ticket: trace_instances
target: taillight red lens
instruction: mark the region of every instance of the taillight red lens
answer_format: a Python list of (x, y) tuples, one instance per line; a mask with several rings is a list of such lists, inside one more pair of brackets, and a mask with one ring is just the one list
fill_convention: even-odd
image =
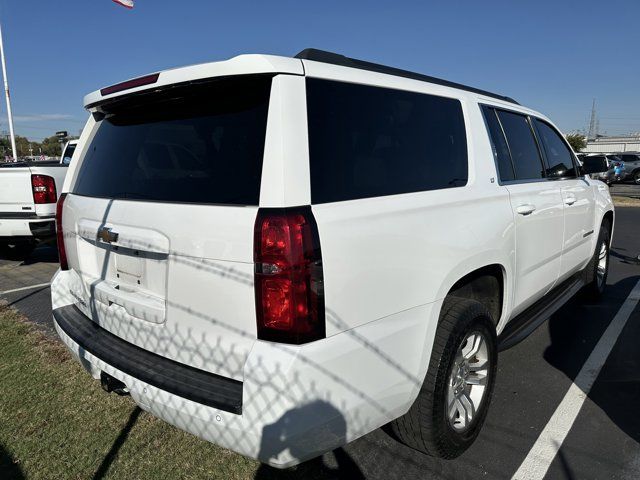
[(56, 210), (56, 233), (57, 245), (59, 257), (59, 261), (61, 270), (69, 270), (68, 265), (66, 253), (62, 223), (62, 217), (64, 202), (67, 196), (67, 193), (62, 193), (57, 203)]
[(55, 181), (52, 177), (44, 175), (32, 175), (31, 178), (34, 202), (36, 204), (43, 204), (56, 203), (57, 198), (57, 194), (55, 185)]
[(256, 220), (254, 234), (255, 287), (258, 335), (260, 339), (287, 343), (300, 344), (324, 338), (326, 334), (325, 321), (322, 261), (317, 227), (310, 207), (298, 207), (289, 209), (260, 209)]

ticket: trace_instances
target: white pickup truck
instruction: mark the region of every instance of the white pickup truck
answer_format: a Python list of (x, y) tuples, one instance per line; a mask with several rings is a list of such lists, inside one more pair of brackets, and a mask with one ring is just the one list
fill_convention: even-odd
[(60, 160), (50, 161), (21, 161), (13, 163), (0, 164), (0, 250), (12, 256), (27, 256), (39, 241), (47, 241), (55, 238), (55, 212), (57, 199), (61, 190), (72, 154), (77, 144), (77, 140), (71, 140), (66, 145)]

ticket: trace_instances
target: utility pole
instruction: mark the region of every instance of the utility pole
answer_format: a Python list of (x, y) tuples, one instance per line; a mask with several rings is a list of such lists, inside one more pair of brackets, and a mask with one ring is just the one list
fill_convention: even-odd
[(593, 99), (591, 115), (590, 120), (589, 129), (587, 137), (587, 140), (594, 139), (597, 134), (596, 129), (596, 116), (595, 103), (595, 99)]
[(6, 66), (5, 57), (2, 34), (1, 25), (0, 26), (0, 53), (4, 83), (5, 96), (6, 100), (7, 108), (8, 119), (12, 149), (13, 157), (14, 162), (17, 161), (17, 151), (15, 139), (13, 120), (11, 107), (9, 87)]

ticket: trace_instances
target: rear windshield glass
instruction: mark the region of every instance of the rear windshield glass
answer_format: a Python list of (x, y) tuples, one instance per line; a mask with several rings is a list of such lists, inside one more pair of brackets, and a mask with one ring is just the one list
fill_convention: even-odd
[(307, 82), (307, 91), (312, 203), (322, 203), (465, 186), (468, 175), (466, 135), (461, 103), (457, 100), (419, 93), (309, 78)]
[(146, 94), (133, 95), (100, 107), (101, 113), (105, 114), (88, 148), (75, 184), (74, 193), (94, 197), (172, 202), (243, 205), (258, 205), (271, 78), (270, 76), (230, 77), (197, 84), (185, 84)]

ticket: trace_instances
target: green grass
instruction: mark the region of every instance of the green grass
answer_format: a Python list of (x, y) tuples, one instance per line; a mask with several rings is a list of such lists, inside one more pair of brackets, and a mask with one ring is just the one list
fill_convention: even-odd
[[(60, 342), (49, 339), (14, 311), (0, 305), (0, 478), (55, 479), (119, 478), (136, 479), (208, 478), (233, 479), (255, 478), (259, 463), (189, 435), (138, 409), (130, 398), (105, 393), (71, 356)], [(268, 477), (316, 477), (322, 471), (309, 471), (307, 466), (277, 474), (273, 471), (263, 472)], [(122, 431), (131, 422), (128, 434)]]

